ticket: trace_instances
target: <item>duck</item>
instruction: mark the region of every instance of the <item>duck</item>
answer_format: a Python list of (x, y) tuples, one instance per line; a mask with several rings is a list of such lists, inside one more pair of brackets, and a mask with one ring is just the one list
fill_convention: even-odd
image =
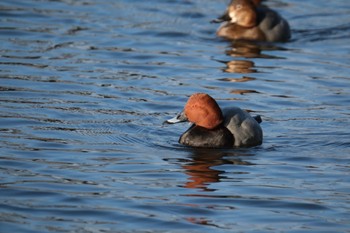
[(227, 8), (225, 13), (220, 17), (212, 21), (215, 23), (223, 23), (216, 32), (217, 36), (230, 40), (264, 41), (267, 42), (287, 42), (291, 37), (291, 31), (288, 22), (273, 10), (265, 6), (261, 5), (261, 0), (232, 0)]
[(263, 140), (263, 132), (260, 124), (262, 121), (260, 116), (253, 117), (246, 111), (238, 107), (232, 107), (221, 109), (214, 98), (205, 93), (194, 93), (189, 98), (185, 106), (183, 111), (173, 118), (166, 121), (166, 123), (173, 124), (188, 121), (192, 123), (189, 129), (182, 134), (179, 139), (179, 143), (188, 146), (195, 147), (208, 148), (249, 147), (261, 145)]

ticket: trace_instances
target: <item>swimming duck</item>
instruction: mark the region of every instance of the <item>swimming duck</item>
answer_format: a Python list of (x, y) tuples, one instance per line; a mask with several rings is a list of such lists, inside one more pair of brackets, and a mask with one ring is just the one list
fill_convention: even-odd
[(256, 41), (279, 42), (284, 42), (289, 40), (291, 36), (290, 28), (288, 22), (284, 19), (276, 12), (267, 7), (261, 5), (259, 0), (232, 0), (223, 16), (222, 16), (217, 19), (212, 21), (217, 23), (224, 22), (219, 28), (216, 34), (221, 37), (231, 40), (247, 40)]
[(176, 123), (186, 121), (193, 123), (193, 124), (186, 132), (182, 134), (179, 140), (179, 143), (190, 146), (197, 147), (219, 148), (222, 147), (248, 147), (262, 144), (263, 136), (262, 130), (259, 124), (261, 121), (260, 115), (254, 118), (247, 112), (237, 107), (225, 108), (222, 111), (216, 101), (209, 95), (204, 93), (194, 93), (188, 100), (183, 111), (175, 117), (165, 122), (170, 123)]

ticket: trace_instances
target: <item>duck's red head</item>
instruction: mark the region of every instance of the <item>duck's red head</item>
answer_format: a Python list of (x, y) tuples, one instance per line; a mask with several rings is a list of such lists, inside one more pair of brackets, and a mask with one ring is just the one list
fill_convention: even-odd
[(188, 100), (185, 106), (184, 112), (189, 121), (199, 126), (209, 129), (213, 129), (219, 125), (223, 122), (223, 115), (221, 110), (216, 101), (212, 97), (207, 94), (203, 93), (194, 93)]
[(230, 4), (227, 9), (227, 14), (231, 20), (229, 21), (243, 27), (252, 27), (256, 26), (257, 20), (257, 16), (256, 7), (260, 4), (260, 0), (232, 0)]

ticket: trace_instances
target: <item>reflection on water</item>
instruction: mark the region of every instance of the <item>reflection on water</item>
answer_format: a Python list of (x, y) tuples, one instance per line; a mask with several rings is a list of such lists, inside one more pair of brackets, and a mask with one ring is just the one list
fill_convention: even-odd
[(246, 82), (255, 80), (256, 78), (249, 77), (245, 76), (243, 76), (239, 78), (226, 78), (220, 79), (221, 81), (236, 82)]
[[(247, 60), (234, 60), (227, 62), (227, 68), (223, 71), (230, 73), (254, 73), (258, 71), (255, 69), (254, 68), (254, 62)], [(243, 79), (241, 80), (243, 81), (250, 81), (248, 77), (247, 77)]]
[[(225, 172), (214, 168), (215, 167), (219, 168), (221, 164), (222, 165), (226, 164), (247, 165), (251, 165), (250, 162), (243, 161), (239, 158), (234, 158), (235, 156), (233, 152), (230, 153), (234, 155), (229, 155), (227, 153), (216, 150), (211, 150), (195, 149), (192, 151), (191, 160), (181, 167), (186, 170), (186, 173), (189, 177), (187, 182), (184, 187), (189, 188), (198, 188), (204, 191), (216, 191), (207, 187), (212, 183), (219, 182), (223, 176)], [(225, 159), (228, 156), (234, 159)]]
[[(283, 44), (269, 44), (225, 41), (215, 37), (216, 26), (209, 22), (227, 6), (227, 1), (123, 1), (5, 1), (0, 2), (0, 189), (0, 228), (2, 232), (115, 232), (122, 228), (124, 232), (243, 232), (280, 231), (345, 232), (350, 228), (348, 219), (350, 143), (349, 122), (350, 111), (349, 68), (349, 5), (347, 0), (330, 1), (266, 1), (265, 3), (280, 12), (289, 22), (293, 31), (293, 40)], [(205, 92), (216, 98), (222, 107), (237, 106), (261, 116), (265, 138), (262, 146), (233, 150), (199, 150), (178, 145), (178, 138), (189, 126), (169, 127), (161, 123), (180, 111), (184, 103), (193, 92)]]
[(283, 58), (281, 57), (273, 56), (263, 52), (265, 51), (286, 50), (286, 49), (269, 44), (260, 43), (258, 44), (253, 42), (239, 41), (233, 41), (235, 42), (231, 42), (231, 46), (230, 47), (226, 52), (226, 54), (232, 57), (256, 58), (265, 58), (274, 59)]

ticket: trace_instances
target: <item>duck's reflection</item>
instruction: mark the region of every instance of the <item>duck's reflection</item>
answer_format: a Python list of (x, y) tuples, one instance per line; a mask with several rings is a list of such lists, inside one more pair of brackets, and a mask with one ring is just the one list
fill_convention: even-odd
[[(217, 61), (223, 63), (227, 66), (221, 70), (225, 71), (224, 72), (228, 73), (249, 74), (258, 72), (253, 61), (249, 60), (244, 60), (240, 58), (249, 58), (260, 57), (261, 49), (255, 44), (251, 42), (244, 42), (236, 41), (231, 43), (231, 45), (227, 51), (226, 49), (226, 55), (229, 55), (231, 57), (236, 57), (241, 59), (234, 59), (227, 61)], [(251, 77), (244, 76), (241, 78), (224, 78), (220, 79), (221, 81), (236, 82), (245, 82), (255, 80), (255, 78)]]
[[(287, 50), (284, 48), (280, 47), (270, 44), (264, 43), (260, 43), (249, 41), (232, 41), (228, 49), (225, 51), (226, 55), (230, 56), (231, 60), (227, 61), (218, 61), (226, 65), (226, 67), (221, 69), (226, 73), (245, 74), (249, 74), (249, 77), (245, 75), (238, 77), (228, 77), (219, 79), (220, 81), (231, 82), (235, 82), (239, 83), (253, 81), (257, 79), (251, 76), (252, 74), (261, 72), (252, 60), (254, 58), (277, 59), (284, 59), (281, 57), (266, 54), (267, 51)], [(246, 94), (255, 93), (261, 93), (256, 90), (234, 89), (229, 93), (242, 95)]]
[(226, 67), (224, 70), (225, 72), (230, 73), (254, 73), (258, 71), (255, 69), (254, 68), (254, 62), (247, 60), (231, 60), (226, 63)]
[[(225, 177), (224, 175), (225, 171), (220, 170), (220, 165), (228, 164), (251, 165), (251, 163), (244, 161), (239, 158), (231, 159), (239, 154), (232, 154), (232, 152), (226, 153), (225, 152), (212, 149), (193, 149), (191, 157), (191, 161), (181, 166), (185, 169), (185, 173), (189, 176), (188, 181), (184, 185), (185, 188), (198, 189), (205, 191), (216, 191), (208, 187), (212, 183), (220, 182), (221, 179)], [(224, 159), (228, 157), (230, 159)]]
[(252, 42), (240, 41), (233, 41), (230, 46), (230, 48), (226, 51), (226, 55), (228, 55), (232, 57), (236, 57), (253, 58), (260, 58), (261, 56), (261, 51), (260, 47), (256, 44)]
[(286, 50), (285, 48), (279, 47), (271, 44), (265, 43), (259, 43), (248, 41), (232, 41), (229, 47), (226, 51), (226, 55), (228, 55), (232, 57), (255, 58), (281, 59), (281, 57), (270, 55), (263, 52), (266, 51)]

